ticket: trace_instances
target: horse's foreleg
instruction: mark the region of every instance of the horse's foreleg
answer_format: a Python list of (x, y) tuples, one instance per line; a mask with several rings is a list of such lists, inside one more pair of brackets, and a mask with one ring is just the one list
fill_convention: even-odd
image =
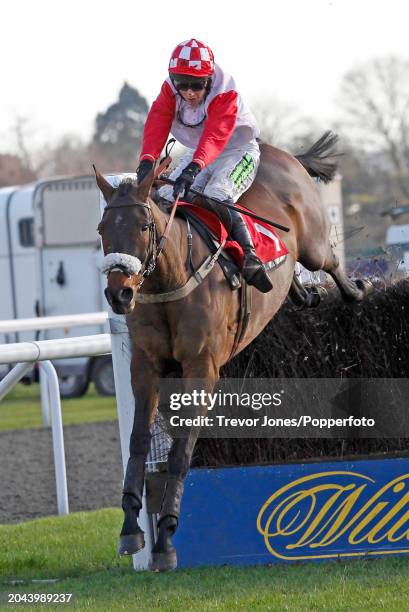
[(326, 272), (331, 275), (340, 291), (343, 299), (346, 302), (361, 302), (365, 296), (372, 291), (372, 285), (369, 281), (359, 279), (354, 281), (354, 280), (349, 279), (345, 272), (340, 266), (338, 258), (335, 254), (330, 246), (328, 246), (328, 253), (322, 269)]
[[(119, 554), (135, 554), (145, 546), (144, 533), (139, 526), (138, 518), (142, 503), (146, 458), (150, 448), (151, 434), (150, 428), (156, 412), (159, 394), (158, 387), (159, 378), (153, 369), (143, 360), (137, 358), (132, 360), (131, 370), (132, 374), (132, 385), (135, 398), (135, 410), (133, 426), (130, 441), (130, 454), (127, 465), (123, 489), (122, 506), (124, 513), (124, 521), (120, 536)], [(134, 365), (145, 372), (143, 377), (134, 375), (135, 370)]]
[(295, 273), (290, 287), (289, 294), (290, 299), (298, 311), (307, 308), (314, 308), (318, 306), (323, 298), (328, 294), (325, 288), (319, 286), (313, 287), (307, 289), (300, 281)]
[[(172, 538), (177, 528), (184, 485), (184, 481), (189, 469), (194, 448), (201, 428), (197, 426), (191, 428), (186, 437), (174, 439), (168, 458), (168, 477), (162, 501), (158, 527), (158, 539), (152, 551), (152, 558), (151, 569), (155, 571), (173, 570), (177, 565), (176, 551), (172, 543)], [(211, 393), (218, 378), (218, 371), (211, 356), (199, 358), (193, 362), (183, 364), (184, 382), (184, 393), (190, 393), (197, 389), (197, 384), (194, 384), (192, 379), (204, 379), (199, 389)], [(203, 415), (207, 412), (207, 404), (198, 406), (192, 417)]]

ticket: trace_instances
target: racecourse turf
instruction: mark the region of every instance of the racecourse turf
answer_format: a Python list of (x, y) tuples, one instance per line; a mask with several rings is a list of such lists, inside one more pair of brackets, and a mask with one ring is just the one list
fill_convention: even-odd
[[(42, 421), (39, 384), (34, 383), (30, 385), (18, 384), (0, 403), (0, 431), (42, 427)], [(93, 384), (91, 384), (87, 393), (82, 398), (66, 399), (61, 400), (63, 420), (64, 425), (87, 423), (112, 420), (116, 419), (116, 402), (115, 397), (105, 397), (98, 395)]]
[[(116, 611), (120, 610), (194, 612), (221, 610), (278, 610), (304, 611), (309, 610), (343, 611), (372, 610), (407, 610), (409, 599), (409, 558), (389, 558), (344, 562), (330, 562), (318, 564), (276, 565), (240, 568), (226, 567), (199, 568), (162, 574), (133, 571), (130, 558), (118, 558), (116, 553), (117, 537), (121, 522), (121, 510), (105, 509), (88, 513), (77, 513), (64, 517), (43, 518), (16, 525), (0, 525), (0, 609), (62, 610), (62, 604), (26, 605), (5, 606), (8, 594), (73, 593), (72, 603), (63, 607), (78, 610)], [(38, 582), (52, 579), (57, 582)]]

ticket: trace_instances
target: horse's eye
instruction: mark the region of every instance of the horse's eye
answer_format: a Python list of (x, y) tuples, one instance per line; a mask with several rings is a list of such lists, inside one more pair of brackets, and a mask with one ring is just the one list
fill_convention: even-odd
[(141, 231), (144, 232), (149, 229), (149, 224), (145, 224), (141, 226)]

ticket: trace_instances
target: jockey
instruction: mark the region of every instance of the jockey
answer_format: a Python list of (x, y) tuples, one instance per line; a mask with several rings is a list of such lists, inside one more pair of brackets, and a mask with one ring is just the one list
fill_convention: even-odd
[[(169, 65), (169, 76), (163, 84), (159, 95), (150, 109), (145, 126), (137, 180), (139, 184), (151, 171), (155, 162), (159, 158), (170, 132), (188, 150), (170, 176), (175, 182), (174, 186), (164, 186), (159, 189), (159, 196), (170, 201), (183, 193), (185, 198), (191, 186), (208, 196), (232, 204), (251, 186), (258, 168), (260, 155), (257, 139), (259, 131), (255, 118), (243, 102), (232, 77), (215, 64), (212, 50), (197, 39), (191, 39), (178, 45), (173, 51)], [(247, 282), (263, 292), (272, 290), (272, 284), (260, 259), (256, 256), (253, 241), (241, 214), (230, 209), (232, 221), (231, 237), (242, 246), (244, 254), (242, 274)]]

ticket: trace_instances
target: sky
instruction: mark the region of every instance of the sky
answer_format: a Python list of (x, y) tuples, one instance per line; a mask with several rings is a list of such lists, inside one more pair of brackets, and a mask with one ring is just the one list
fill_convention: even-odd
[(342, 77), (349, 70), (370, 59), (392, 54), (409, 60), (409, 5), (406, 0), (208, 0), (193, 1), (147, 0), (3, 0), (1, 10), (0, 39), (1, 90), (0, 95), (0, 152), (10, 151), (14, 144), (13, 129), (17, 117), (27, 119), (28, 134), (32, 141), (52, 143), (64, 134), (76, 134), (85, 139), (91, 137), (95, 116), (114, 102), (124, 81), (128, 82), (147, 98), (149, 104), (154, 100), (167, 73), (168, 61), (173, 48), (182, 41), (195, 36), (213, 49), (217, 63), (235, 77), (242, 95), (251, 104), (276, 98), (321, 123), (324, 130), (337, 112), (336, 99)]

